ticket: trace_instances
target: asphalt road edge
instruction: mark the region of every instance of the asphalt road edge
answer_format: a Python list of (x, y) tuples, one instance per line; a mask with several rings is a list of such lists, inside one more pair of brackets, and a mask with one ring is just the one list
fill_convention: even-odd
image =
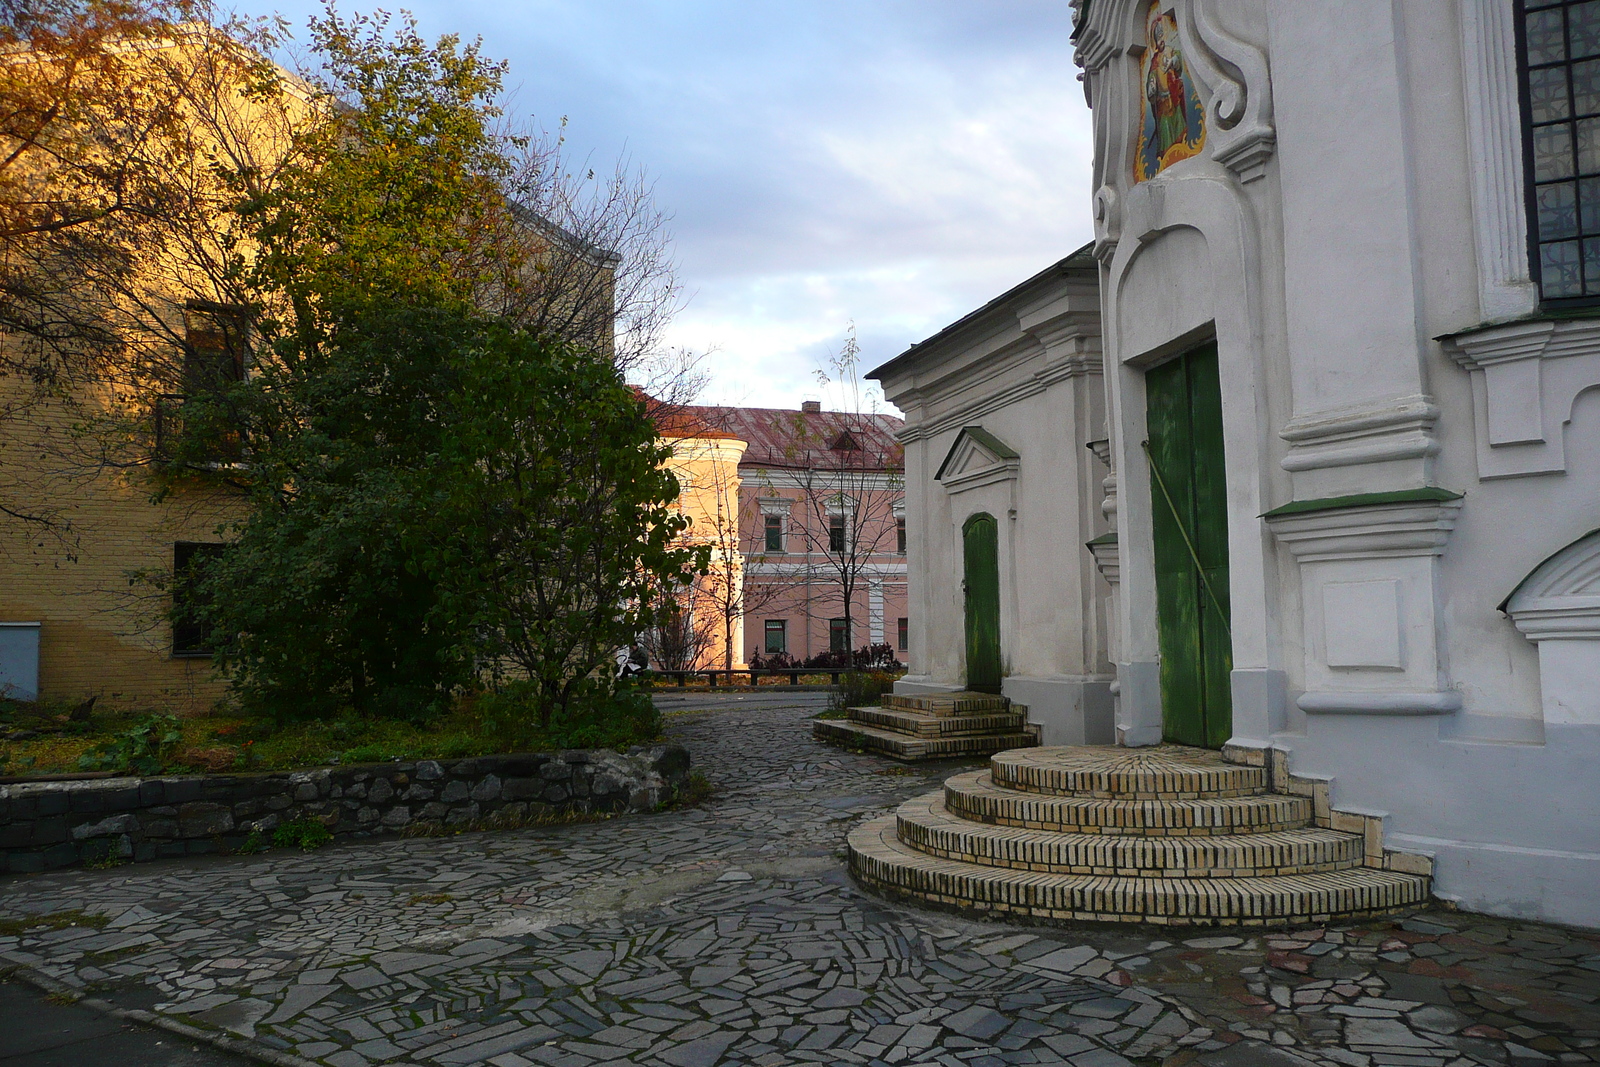
[(222, 1032), (201, 1029), (146, 1010), (123, 1008), (103, 999), (86, 995), (81, 991), (26, 964), (13, 964), (0, 968), (0, 979), (17, 981), (46, 994), (68, 999), (76, 1004), (121, 1020), (164, 1030), (191, 1040), (207, 1044), (225, 1051), (279, 1067), (323, 1067), (313, 1061)]

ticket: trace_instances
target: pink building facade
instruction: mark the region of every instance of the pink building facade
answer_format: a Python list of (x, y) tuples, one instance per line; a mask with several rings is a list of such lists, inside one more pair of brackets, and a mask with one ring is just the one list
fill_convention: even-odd
[(903, 421), (888, 415), (822, 411), (819, 403), (807, 402), (798, 410), (743, 408), (695, 408), (699, 417), (748, 444), (739, 466), (739, 524), (744, 567), (744, 659), (786, 657), (799, 663), (824, 653), (887, 645), (896, 659), (905, 662), (911, 624), (907, 609), (906, 563), (907, 535), (903, 502), (903, 451), (895, 436)]

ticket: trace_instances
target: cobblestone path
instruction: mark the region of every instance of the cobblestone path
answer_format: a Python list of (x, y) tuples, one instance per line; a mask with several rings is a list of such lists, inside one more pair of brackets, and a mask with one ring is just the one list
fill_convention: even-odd
[[(909, 769), (823, 747), (810, 740), (805, 697), (760, 697), (677, 718), (672, 729), (720, 791), (700, 808), (503, 833), (342, 844), (318, 852), (219, 857), (11, 878), (0, 887), (0, 961), (112, 1002), (246, 1039), (278, 1056), (342, 1067), (378, 1064), (526, 1066), (778, 1064), (1008, 1065), (1247, 1064), (1448, 1067), (1600, 1062), (1600, 936), (1429, 909), (1398, 919), (1263, 934), (1125, 927), (1024, 928), (911, 910), (866, 896), (851, 886), (838, 858), (847, 829), (971, 763)], [(75, 909), (110, 919), (108, 925), (21, 929), (25, 922)]]

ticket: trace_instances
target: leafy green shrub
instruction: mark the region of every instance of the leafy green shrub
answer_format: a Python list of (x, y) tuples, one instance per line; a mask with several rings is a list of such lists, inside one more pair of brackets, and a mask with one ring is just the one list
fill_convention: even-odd
[(172, 760), (183, 740), (182, 726), (175, 716), (161, 714), (152, 714), (142, 719), (130, 729), (80, 756), (78, 763), (80, 769), (88, 771), (112, 771), (147, 776), (161, 773)]
[(333, 838), (331, 831), (318, 819), (303, 817), (281, 824), (273, 834), (273, 844), (278, 847), (297, 847), (306, 852), (313, 851), (331, 842)]
[(485, 732), (515, 748), (623, 748), (653, 740), (662, 734), (662, 720), (648, 693), (628, 685), (611, 694), (589, 690), (570, 700), (565, 711), (551, 712), (549, 726), (541, 726), (539, 693), (533, 682), (511, 682), (499, 691), (479, 696), (475, 709)]
[(258, 829), (252, 829), (241, 844), (236, 850), (238, 854), (253, 854), (263, 852), (270, 848), (266, 836)]
[(711, 797), (715, 792), (715, 788), (708, 778), (700, 771), (692, 771), (683, 787), (677, 790), (670, 802), (670, 806), (674, 808), (692, 807)]
[(892, 690), (896, 676), (882, 671), (850, 671), (841, 675), (839, 687), (829, 697), (829, 711), (837, 717), (852, 707), (876, 706), (884, 694)]

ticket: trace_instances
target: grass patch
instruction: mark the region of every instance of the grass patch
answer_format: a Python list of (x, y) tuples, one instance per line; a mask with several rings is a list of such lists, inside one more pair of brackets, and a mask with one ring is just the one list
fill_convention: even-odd
[(420, 905), (435, 905), (447, 903), (454, 900), (454, 895), (447, 893), (434, 893), (432, 894), (415, 894), (408, 899), (405, 906), (409, 907)]
[(101, 930), (111, 921), (106, 916), (90, 914), (76, 908), (63, 911), (12, 919), (0, 920), (0, 936), (17, 936), (37, 930), (59, 930), (72, 927), (84, 927)]
[(128, 945), (112, 949), (84, 953), (82, 958), (86, 962), (102, 965), (158, 950), (160, 946), (147, 943)]
[(85, 708), (0, 701), (0, 775), (42, 776), (93, 770), (138, 774), (272, 771), (341, 764), (441, 759), (575, 748), (618, 748), (659, 740), (663, 724), (644, 695), (634, 692), (633, 705), (611, 717), (578, 715), (545, 731), (523, 727), (509, 733), (516, 711), (506, 700), (464, 696), (449, 714), (425, 723), (351, 716), (322, 721), (279, 723), (266, 717), (219, 713), (173, 720), (152, 709), (89, 714)]
[(815, 716), (817, 719), (830, 720), (842, 720), (848, 718), (848, 712), (843, 709), (838, 709), (830, 708)]

